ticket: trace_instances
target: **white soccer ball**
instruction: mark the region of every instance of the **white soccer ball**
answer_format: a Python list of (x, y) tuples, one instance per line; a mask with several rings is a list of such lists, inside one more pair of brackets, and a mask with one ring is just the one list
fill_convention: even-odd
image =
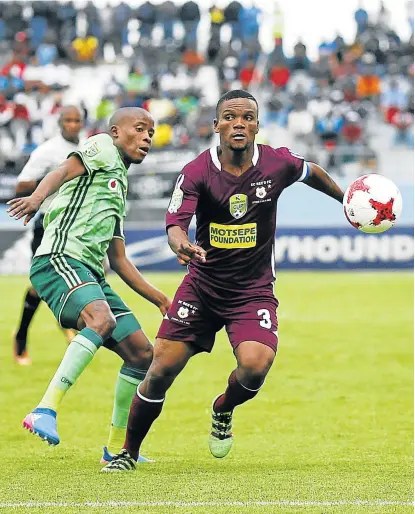
[(369, 174), (360, 177), (353, 182), (346, 190), (343, 200), (344, 212), (347, 219), (354, 227), (365, 233), (381, 233), (391, 228), (399, 217), (402, 210), (402, 199), (401, 194), (397, 186), (390, 179), (378, 174)]

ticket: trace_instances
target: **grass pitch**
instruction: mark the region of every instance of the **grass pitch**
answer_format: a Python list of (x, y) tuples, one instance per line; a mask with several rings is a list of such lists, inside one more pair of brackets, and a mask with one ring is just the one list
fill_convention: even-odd
[[(213, 353), (196, 356), (172, 387), (163, 412), (143, 446), (143, 454), (156, 459), (157, 463), (141, 465), (136, 474), (110, 476), (98, 473), (101, 448), (106, 441), (112, 406), (113, 387), (120, 364), (118, 357), (103, 349), (64, 400), (57, 420), (62, 443), (53, 449), (20, 428), (23, 417), (38, 403), (65, 350), (65, 343), (49, 310), (43, 305), (37, 314), (30, 333), (29, 348), (34, 365), (24, 368), (16, 366), (11, 359), (11, 334), (15, 328), (27, 279), (23, 277), (1, 277), (0, 344), (0, 512), (77, 512), (219, 513), (405, 513), (413, 512), (413, 283), (412, 273), (280, 273), (276, 287), (279, 299), (280, 345), (277, 359), (259, 396), (237, 410), (234, 417), (235, 444), (231, 454), (225, 460), (215, 460), (208, 452), (209, 410), (213, 396), (222, 391), (235, 362), (225, 334), (220, 332)], [(150, 339), (154, 339), (160, 320), (158, 312), (114, 277), (109, 280), (138, 316)], [(181, 274), (147, 275), (158, 286), (173, 296)]]

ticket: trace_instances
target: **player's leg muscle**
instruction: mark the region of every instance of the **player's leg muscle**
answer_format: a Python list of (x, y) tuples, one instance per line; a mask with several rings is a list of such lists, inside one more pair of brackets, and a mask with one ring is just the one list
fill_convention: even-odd
[(112, 349), (116, 353), (122, 358), (126, 366), (133, 368), (148, 369), (153, 359), (153, 347), (147, 337), (142, 330), (138, 330), (125, 338)]
[(252, 389), (256, 389), (260, 387), (264, 381), (267, 374), (275, 358), (275, 352), (270, 347), (255, 341), (246, 341), (239, 344), (235, 350), (235, 354), (238, 365), (236, 372), (236, 376), (239, 382), (246, 387)]
[(167, 339), (157, 339), (155, 344), (153, 360), (144, 380), (140, 385), (139, 390), (142, 395), (150, 399), (159, 399), (164, 398), (166, 392), (180, 372), (181, 372), (189, 360), (198, 350), (190, 344), (182, 342), (166, 340)]
[(102, 337), (103, 341), (112, 335), (112, 333), (116, 326), (116, 320), (107, 302), (103, 300), (94, 300), (94, 301), (86, 305), (82, 311), (78, 320), (78, 329), (80, 330), (85, 327), (89, 328), (93, 330)]

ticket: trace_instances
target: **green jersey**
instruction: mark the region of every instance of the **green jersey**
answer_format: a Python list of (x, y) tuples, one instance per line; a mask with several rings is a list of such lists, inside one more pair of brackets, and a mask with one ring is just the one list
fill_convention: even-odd
[(85, 174), (66, 183), (60, 188), (58, 194), (49, 207), (44, 218), (45, 233), (35, 256), (50, 254), (64, 254), (78, 260), (91, 267), (100, 275), (104, 274), (103, 261), (110, 242), (115, 237), (124, 238), (122, 227), (125, 215), (127, 188), (127, 170), (116, 147), (108, 134), (98, 134), (87, 139), (79, 149), (68, 156), (75, 155), (81, 159), (86, 169)]

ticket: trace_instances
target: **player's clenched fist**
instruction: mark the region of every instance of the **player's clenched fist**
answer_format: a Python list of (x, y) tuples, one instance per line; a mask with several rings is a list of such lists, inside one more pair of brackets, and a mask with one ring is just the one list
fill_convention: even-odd
[(179, 264), (186, 265), (193, 259), (197, 261), (202, 263), (206, 262), (206, 252), (202, 247), (198, 246), (186, 241), (181, 243), (177, 250), (176, 254), (178, 259)]
[(26, 225), (34, 216), (39, 209), (41, 202), (36, 196), (32, 195), (28, 197), (16, 198), (11, 200), (6, 204), (10, 205), (7, 211), (10, 217), (15, 217), (16, 219), (20, 219), (25, 215), (24, 225)]

